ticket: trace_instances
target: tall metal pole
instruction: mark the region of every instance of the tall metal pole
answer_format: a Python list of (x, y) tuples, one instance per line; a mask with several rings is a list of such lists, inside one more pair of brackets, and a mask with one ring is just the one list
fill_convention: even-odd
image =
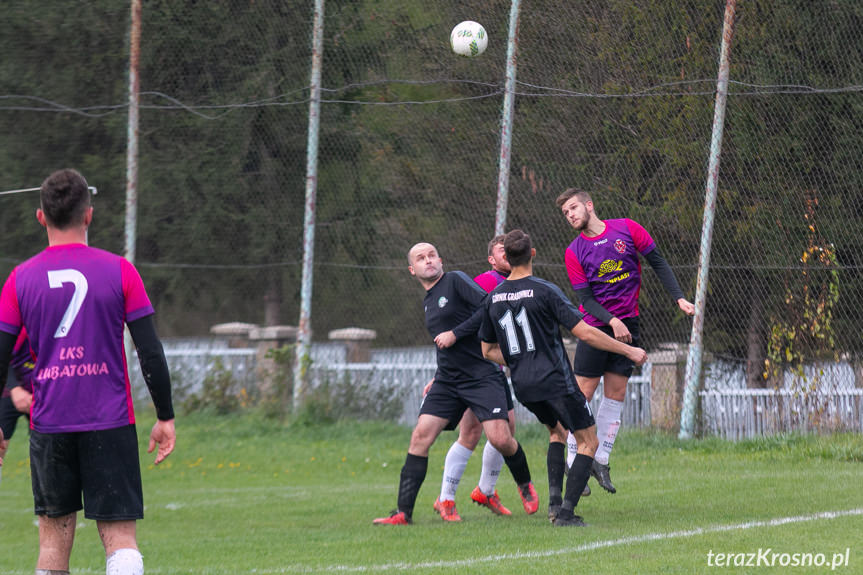
[(703, 347), (703, 328), (710, 257), (719, 173), (721, 147), (724, 129), (729, 73), (729, 63), (736, 4), (736, 0), (727, 0), (724, 19), (714, 115), (704, 208), (702, 234), (695, 303), (695, 312), (685, 373), (685, 387), (681, 418), (680, 439), (692, 438), (694, 431), (696, 400), (701, 378)]
[[(139, 104), (140, 82), (139, 72), (142, 17), (142, 7), (141, 0), (131, 0), (130, 46), (129, 61), (127, 140), (126, 195), (126, 206), (124, 236), (124, 256), (129, 262), (134, 263), (136, 256), (138, 162), (139, 148), (138, 142), (139, 130)], [(127, 365), (131, 365), (135, 357), (134, 344), (127, 328), (124, 332), (124, 348)]]
[(139, 69), (142, 13), (141, 0), (131, 0), (131, 7), (130, 50), (129, 69), (127, 143), (126, 194), (125, 240), (124, 257), (134, 264), (136, 253), (137, 195), (138, 173), (138, 157), (139, 149), (138, 145), (139, 125), (139, 96), (140, 86)]
[(311, 341), (311, 305), (313, 277), (316, 191), (317, 187), (317, 170), (320, 115), (321, 79), (323, 48), (324, 14), (324, 0), (315, 0), (315, 7), (313, 29), (312, 64), (310, 88), (309, 126), (307, 144), (306, 192), (303, 245), (304, 249), (301, 290), (301, 303), (294, 371), (293, 401), (295, 407), (302, 405), (305, 393), (307, 369), (309, 362), (309, 353)]
[(499, 165), (499, 175), (495, 227), (495, 235), (504, 233), (506, 224), (508, 204), (509, 180), (511, 161), (511, 147), (517, 64), (518, 32), (520, 8), (520, 0), (512, 0), (509, 24), (505, 89), (501, 127), (501, 143)]

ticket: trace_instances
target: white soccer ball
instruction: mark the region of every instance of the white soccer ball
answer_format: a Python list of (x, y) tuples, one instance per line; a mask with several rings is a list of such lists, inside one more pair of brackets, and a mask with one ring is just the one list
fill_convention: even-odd
[(476, 22), (472, 21), (463, 21), (454, 27), (451, 33), (450, 39), (452, 50), (457, 54), (468, 57), (475, 57), (481, 55), (486, 49), (488, 42), (488, 37), (486, 31), (483, 26)]

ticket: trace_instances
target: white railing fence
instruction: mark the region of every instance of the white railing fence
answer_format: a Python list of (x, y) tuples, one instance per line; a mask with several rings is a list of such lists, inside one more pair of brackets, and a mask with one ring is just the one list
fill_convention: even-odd
[(863, 389), (834, 389), (828, 392), (801, 394), (788, 390), (744, 389), (740, 390), (714, 390), (701, 392), (701, 419), (704, 434), (736, 440), (793, 431), (806, 431), (819, 430), (863, 431)]
[[(825, 390), (804, 394), (783, 390), (710, 388), (699, 393), (698, 428), (702, 434), (736, 440), (793, 431), (863, 431), (863, 388), (827, 386)], [(312, 364), (310, 368), (310, 389), (336, 382), (392, 390), (403, 403), (399, 423), (410, 425), (416, 420), (422, 400), (422, 390), (434, 375), (436, 369), (434, 348), (400, 348), (372, 350), (368, 363), (348, 363), (343, 346), (336, 344), (316, 344), (312, 349)], [(229, 373), (236, 383), (236, 388), (251, 390), (256, 386), (256, 349), (231, 349), (219, 338), (204, 339), (172, 340), (165, 343), (166, 355), (179, 399), (200, 390), (205, 379), (217, 373)], [(649, 427), (651, 423), (651, 365), (647, 364), (630, 381), (624, 400), (623, 427)], [(136, 400), (147, 401), (147, 392), (137, 364), (133, 360), (130, 371)], [(535, 417), (516, 401), (516, 420), (521, 423), (535, 422)], [(602, 396), (602, 381), (590, 403), (595, 414)]]

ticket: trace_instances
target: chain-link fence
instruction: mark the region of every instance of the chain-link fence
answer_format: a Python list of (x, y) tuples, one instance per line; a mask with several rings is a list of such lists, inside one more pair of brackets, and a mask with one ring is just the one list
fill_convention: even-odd
[[(436, 243), (447, 267), (475, 274), (486, 269), (486, 243), (494, 233), (509, 2), (388, 2), (358, 0), (326, 3), (311, 325), (314, 340), (323, 342), (331, 329), (353, 326), (375, 329), (379, 346), (429, 344), (422, 321), (422, 289), (406, 270), (406, 251), (418, 240)], [(704, 333), (705, 352), (717, 386), (778, 387), (786, 377), (820, 386), (823, 373), (815, 364), (844, 365), (842, 387), (860, 381), (862, 262), (863, 5), (849, 1), (828, 2), (744, 0), (737, 7)], [(203, 336), (216, 323), (295, 324), (299, 316), (313, 6), (311, 0), (199, 3), (148, 1), (143, 7), (137, 260), (165, 336)], [(724, 3), (720, 0), (611, 0), (604, 2), (525, 2), (521, 7), (507, 229), (520, 227), (531, 233), (538, 251), (536, 273), (569, 290), (562, 254), (574, 235), (553, 201), (567, 186), (591, 190), (600, 218), (634, 218), (651, 233), (690, 299), (694, 297)], [(36, 186), (53, 168), (78, 167), (99, 190), (91, 244), (122, 253), (130, 9), (121, 2), (100, 0), (77, 6), (48, 0), (5, 5), (0, 72), (0, 190)], [(44, 246), (44, 236), (33, 218), (36, 194), (0, 196), (0, 273)], [(688, 343), (692, 324), (678, 309), (649, 269), (641, 293), (644, 346)], [(451, 27), (466, 18), (483, 23), (490, 37), (488, 52), (475, 59), (456, 58), (447, 47)]]

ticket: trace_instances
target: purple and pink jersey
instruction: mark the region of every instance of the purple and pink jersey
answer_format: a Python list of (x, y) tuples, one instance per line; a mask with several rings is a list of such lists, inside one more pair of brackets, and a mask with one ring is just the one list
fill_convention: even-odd
[[(638, 301), (641, 284), (641, 264), (637, 253), (646, 254), (655, 249), (655, 243), (646, 230), (635, 221), (628, 219), (603, 220), (607, 229), (597, 237), (587, 237), (583, 233), (574, 239), (565, 252), (565, 262), (568, 275), (574, 291), (589, 286), (596, 300), (609, 312), (618, 319), (639, 316)], [(589, 314), (580, 305), (580, 311), (585, 314), (585, 321), (592, 326), (604, 326), (601, 321)]]
[(483, 290), (489, 293), (502, 282), (506, 280), (506, 277), (493, 269), (477, 275), (474, 280)]
[(43, 433), (77, 432), (115, 428), (135, 422), (123, 342), (124, 324), (155, 313), (135, 267), (122, 257), (81, 244), (68, 244), (50, 247), (13, 269), (0, 294), (0, 330), (16, 335), (26, 327), (35, 364), (32, 379), (34, 396), (31, 411), (31, 428)]
[[(14, 370), (17, 379), (21, 387), (25, 390), (32, 393), (32, 382), (31, 382), (35, 359), (29, 343), (26, 330), (22, 328), (15, 343), (9, 366), (9, 370)], [(3, 394), (5, 397), (8, 393), (5, 389)]]

